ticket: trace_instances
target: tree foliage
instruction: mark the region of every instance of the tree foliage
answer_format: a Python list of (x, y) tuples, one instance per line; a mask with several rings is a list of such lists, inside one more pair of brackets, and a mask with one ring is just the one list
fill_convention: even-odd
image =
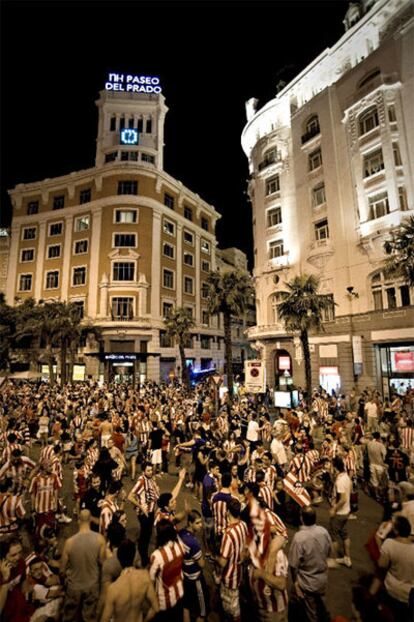
[(167, 335), (174, 340), (179, 349), (181, 364), (181, 380), (187, 387), (189, 384), (188, 370), (186, 366), (185, 351), (185, 345), (190, 335), (190, 329), (194, 326), (194, 322), (188, 310), (181, 307), (177, 307), (170, 312), (168, 316), (164, 320)]

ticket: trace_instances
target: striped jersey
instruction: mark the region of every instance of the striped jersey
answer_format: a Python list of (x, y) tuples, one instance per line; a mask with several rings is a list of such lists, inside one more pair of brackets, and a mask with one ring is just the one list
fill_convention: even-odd
[(211, 500), (211, 504), (213, 513), (214, 525), (214, 530), (215, 534), (221, 536), (224, 532), (227, 527), (228, 523), (227, 516), (227, 503), (233, 496), (229, 493), (224, 493), (220, 491), (212, 495)]
[(289, 467), (289, 471), (302, 483), (306, 483), (311, 479), (311, 475), (313, 470), (313, 463), (311, 459), (305, 454), (297, 454), (291, 461)]
[(53, 512), (57, 510), (57, 504), (58, 492), (62, 485), (62, 484), (58, 477), (54, 474), (45, 475), (39, 474), (32, 479), (30, 486), (29, 491), (34, 499), (34, 503), (32, 503), (32, 509), (37, 513), (42, 513)]
[(230, 589), (236, 589), (240, 586), (242, 578), (242, 555), (247, 543), (247, 524), (240, 520), (238, 520), (228, 526), (223, 535), (220, 552), (220, 556), (226, 560), (226, 565), (223, 569), (222, 576), (223, 585)]
[(265, 474), (265, 478), (264, 482), (269, 486), (270, 490), (274, 491), (275, 480), (276, 482), (277, 476), (278, 476), (276, 467), (274, 465), (270, 465), (264, 470)]
[(273, 508), (273, 499), (272, 492), (268, 485), (263, 482), (259, 484), (260, 491), (259, 489), (259, 496), (267, 506), (268, 508), (272, 510)]
[(151, 513), (155, 511), (156, 505), (159, 495), (159, 489), (154, 480), (141, 474), (131, 492), (135, 497), (139, 504), (139, 508), (137, 508), (138, 513), (144, 511), (148, 513)]
[(401, 447), (407, 451), (412, 452), (410, 451), (414, 451), (414, 427), (406, 427), (401, 430)]
[(13, 495), (6, 493), (0, 493), (0, 534), (6, 534), (17, 530), (19, 526), (18, 524), (18, 520), (23, 518), (26, 513), (23, 504), (21, 495)]
[(154, 583), (159, 605), (159, 610), (164, 611), (170, 609), (175, 606), (184, 595), (183, 572), (184, 547), (180, 540), (175, 541), (170, 541), (165, 545), (155, 550), (151, 556), (150, 561), (149, 573), (151, 579)]
[(108, 527), (112, 520), (113, 515), (119, 508), (115, 501), (106, 498), (97, 504), (100, 508), (99, 527), (99, 531), (102, 535), (106, 535), (106, 531)]
[[(253, 579), (253, 571), (254, 567), (250, 564), (249, 572), (250, 585), (256, 602), (257, 602), (259, 609), (269, 612), (280, 612), (286, 610), (288, 603), (288, 597), (287, 590), (279, 590), (270, 586), (261, 578)], [(288, 560), (283, 550), (279, 550), (276, 557), (275, 566), (272, 574), (277, 577), (283, 577), (287, 578), (288, 574)]]
[(185, 578), (191, 580), (195, 580), (199, 578), (202, 571), (198, 563), (202, 556), (201, 546), (196, 537), (193, 533), (184, 528), (179, 531), (179, 537), (184, 549), (183, 572)]

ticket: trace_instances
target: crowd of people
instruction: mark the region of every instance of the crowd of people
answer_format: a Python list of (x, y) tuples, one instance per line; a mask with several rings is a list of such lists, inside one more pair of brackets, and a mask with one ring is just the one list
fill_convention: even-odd
[[(327, 610), (325, 598), (329, 571), (354, 566), (348, 521), (358, 519), (358, 494), (369, 494), (383, 507), (383, 519), (366, 545), (372, 560), (372, 574), (353, 587), (354, 619), (408, 622), (414, 620), (414, 389), (383, 400), (377, 391), (350, 392), (345, 395), (328, 395), (321, 387), (295, 409), (275, 410), (267, 398), (247, 394), (242, 388), (232, 402), (225, 396), (217, 409), (212, 389), (206, 382), (190, 390), (176, 384), (146, 383), (138, 390), (129, 386), (80, 383), (65, 386), (5, 381), (0, 388), (0, 617), (4, 622), (101, 621), (139, 622), (145, 620), (190, 622), (206, 620), (212, 611), (232, 622), (254, 615), (260, 622), (329, 621), (336, 614)], [(317, 524), (317, 508), (321, 504), (329, 506), (329, 529)], [(128, 506), (136, 512), (138, 539), (132, 539), (127, 515)], [(175, 479), (167, 491), (163, 482)], [(64, 538), (70, 524), (72, 536)]]

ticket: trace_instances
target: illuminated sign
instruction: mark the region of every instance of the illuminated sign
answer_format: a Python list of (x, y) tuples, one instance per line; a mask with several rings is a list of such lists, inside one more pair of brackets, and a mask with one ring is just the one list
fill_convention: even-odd
[(286, 370), (290, 371), (291, 367), (290, 357), (288, 356), (279, 356), (278, 359), (278, 369), (281, 370)]
[(120, 143), (123, 145), (138, 145), (139, 138), (139, 134), (137, 130), (129, 128), (126, 128), (121, 130), (120, 139)]
[(338, 372), (338, 367), (336, 366), (324, 366), (319, 368), (319, 374), (322, 375), (339, 375)]
[(105, 90), (110, 91), (119, 91), (137, 93), (158, 94), (162, 92), (160, 84), (160, 80), (158, 77), (144, 76), (138, 76), (127, 74), (109, 73), (107, 81), (105, 83)]
[(112, 354), (105, 354), (104, 356), (105, 360), (120, 361), (132, 361), (137, 359), (137, 354), (130, 354), (114, 353)]
[(414, 352), (410, 350), (405, 351), (399, 351), (391, 352), (391, 366), (393, 372), (405, 372), (410, 373), (414, 372)]

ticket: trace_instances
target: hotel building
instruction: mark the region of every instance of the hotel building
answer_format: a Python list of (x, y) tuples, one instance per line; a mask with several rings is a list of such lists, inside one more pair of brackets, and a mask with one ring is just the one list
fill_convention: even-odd
[(249, 162), (250, 179), (248, 189), (253, 208), (254, 254), (257, 324), (249, 330), (249, 337), (260, 350), (266, 363), (268, 384), (280, 388), (291, 382), (304, 387), (304, 367), (298, 337), (287, 334), (277, 314), (277, 304), (286, 282), (298, 274), (313, 273), (320, 277), (320, 292), (331, 298), (333, 304), (324, 317), (324, 333), (311, 335), (313, 386), (321, 384), (328, 389), (374, 386), (388, 394), (392, 385), (401, 388), (414, 383), (414, 291), (406, 283), (387, 278), (382, 269), (384, 257), (383, 244), (395, 228), (414, 212), (414, 3), (409, 0), (363, 0), (351, 3), (344, 21), (345, 33), (333, 47), (325, 50), (297, 76), (259, 110), (255, 98), (246, 103), (247, 122), (242, 135), (242, 145)]
[(6, 290), (6, 301), (13, 306), (16, 298), (32, 297), (38, 300), (64, 300), (76, 303), (84, 322), (100, 327), (102, 344), (89, 337), (79, 351), (76, 377), (123, 381), (163, 380), (179, 375), (179, 350), (166, 337), (163, 319), (174, 306), (183, 306), (191, 311), (195, 324), (186, 352), (194, 367), (223, 367), (223, 332), (216, 318), (208, 318), (206, 281), (209, 271), (216, 269), (216, 249), (215, 226), (220, 216), (213, 207), (163, 170), (164, 121), (168, 109), (161, 93), (127, 92), (117, 89), (101, 91), (97, 104), (99, 115), (95, 167), (35, 183), (19, 184), (9, 192), (13, 207)]

